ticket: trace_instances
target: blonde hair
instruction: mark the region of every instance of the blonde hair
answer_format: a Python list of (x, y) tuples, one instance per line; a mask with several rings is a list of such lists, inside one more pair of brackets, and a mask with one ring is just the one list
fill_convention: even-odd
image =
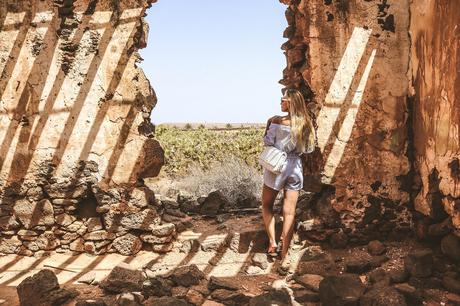
[(314, 150), (315, 144), (315, 132), (312, 117), (308, 111), (307, 106), (304, 99), (302, 95), (298, 90), (292, 89), (287, 89), (285, 96), (289, 101), (289, 109), (291, 120), (291, 138), (296, 145), (297, 152), (306, 152), (310, 150)]

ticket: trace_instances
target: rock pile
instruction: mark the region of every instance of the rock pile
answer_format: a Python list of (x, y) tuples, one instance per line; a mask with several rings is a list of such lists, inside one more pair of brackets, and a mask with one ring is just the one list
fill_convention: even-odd
[[(258, 291), (246, 288), (238, 277), (208, 277), (195, 265), (181, 266), (165, 274), (161, 275), (146, 266), (142, 269), (137, 269), (125, 263), (119, 263), (102, 282), (93, 281), (95, 275), (89, 275), (84, 281), (100, 288), (103, 294), (99, 298), (90, 300), (71, 290), (59, 289), (55, 275), (49, 270), (44, 270), (26, 280), (17, 287), (21, 300), (34, 299), (75, 299), (76, 305), (82, 306), (99, 305), (266, 305), (274, 304), (283, 305), (318, 305), (390, 305), (394, 306), (423, 305), (428, 301), (444, 302), (448, 305), (458, 305), (460, 300), (460, 260), (447, 257), (440, 250), (423, 248), (420, 244), (410, 250), (388, 243), (373, 240), (365, 247), (355, 247), (345, 251), (327, 250), (317, 246), (310, 246), (301, 250), (299, 262), (293, 274), (270, 283), (262, 282), (258, 285)], [(268, 264), (265, 254), (256, 254), (252, 258), (252, 265), (267, 273)], [(266, 279), (266, 275), (259, 276), (246, 273), (245, 278)], [(159, 231), (167, 232), (169, 227), (161, 227)]]
[[(0, 254), (17, 254), (30, 256), (48, 251), (75, 253), (83, 252), (98, 255), (115, 252), (124, 255), (132, 255), (144, 249), (159, 253), (170, 252), (173, 248), (176, 234), (192, 227), (190, 215), (196, 214), (221, 218), (234, 208), (220, 191), (215, 191), (206, 196), (196, 198), (184, 192), (178, 194), (176, 200), (160, 195), (156, 196), (152, 190), (145, 186), (134, 187), (129, 190), (111, 187), (98, 183), (93, 175), (98, 168), (94, 163), (83, 163), (77, 170), (85, 174), (76, 189), (67, 188), (63, 182), (57, 182), (27, 191), (26, 199), (12, 200), (0, 208), (0, 228), (3, 230), (0, 237)], [(243, 204), (253, 207), (260, 204), (256, 199), (245, 199)]]
[(184, 214), (172, 220), (166, 212), (173, 212), (169, 207), (156, 200), (154, 193), (148, 188), (144, 186), (135, 187), (128, 190), (105, 186), (98, 183), (94, 174), (97, 170), (97, 164), (91, 163), (82, 163), (78, 171), (84, 174), (77, 188), (68, 188), (64, 182), (53, 182), (27, 190), (22, 199), (15, 199), (17, 193), (12, 193), (11, 201), (4, 201), (0, 211), (0, 227), (2, 231), (0, 239), (0, 253), (9, 254), (31, 255), (49, 251), (77, 253), (84, 252), (97, 255), (115, 252), (125, 255), (131, 255), (136, 253), (144, 247), (149, 248), (156, 252), (165, 252), (170, 250), (176, 233), (176, 225), (167, 221), (182, 221)]
[[(165, 211), (168, 219), (173, 219), (176, 217), (180, 217), (184, 214), (192, 214), (210, 217), (218, 217), (238, 210), (239, 209), (252, 209), (256, 210), (261, 204), (260, 200), (253, 196), (242, 196), (234, 203), (227, 198), (221, 190), (217, 190), (213, 191), (208, 194), (197, 197), (185, 191), (179, 191), (175, 190), (167, 192), (168, 196), (158, 195), (162, 199), (162, 203), (170, 209)], [(178, 212), (179, 209), (182, 213)], [(174, 196), (176, 200), (173, 199)]]
[(53, 305), (61, 305), (75, 298), (79, 293), (74, 289), (70, 289), (60, 288), (56, 275), (51, 270), (45, 269), (40, 271), (36, 274), (25, 279), (18, 285), (17, 290), (19, 301), (21, 306)]
[[(460, 270), (459, 259), (450, 259), (439, 252), (428, 249), (415, 249), (409, 252), (403, 259), (403, 265), (399, 266), (392, 263), (387, 264), (389, 258), (386, 254), (387, 246), (379, 241), (371, 241), (367, 247), (368, 254), (356, 254), (343, 260), (342, 258), (334, 258), (320, 248), (316, 247), (308, 247), (300, 260), (299, 266), (293, 278), (296, 284), (291, 285), (297, 302), (321, 302), (324, 306), (333, 305), (423, 305), (426, 300), (434, 297), (430, 290), (447, 291), (446, 297), (454, 305), (458, 305), (460, 290)], [(303, 298), (299, 299), (300, 294), (295, 291), (305, 291)]]
[[(211, 276), (209, 279), (194, 265), (180, 267), (163, 276), (156, 276), (148, 277), (143, 275), (141, 271), (136, 271), (127, 265), (122, 265), (115, 268), (100, 285), (108, 295), (96, 301), (99, 305), (201, 305), (206, 302), (214, 301), (214, 305), (264, 305), (263, 301), (275, 301), (291, 303), (291, 297), (287, 292), (286, 288), (272, 288), (265, 294), (260, 296), (256, 296), (246, 293), (246, 290), (237, 282), (228, 278), (220, 278)], [(83, 306), (96, 305), (92, 301), (79, 300), (76, 305)], [(129, 300), (131, 304), (122, 304)]]

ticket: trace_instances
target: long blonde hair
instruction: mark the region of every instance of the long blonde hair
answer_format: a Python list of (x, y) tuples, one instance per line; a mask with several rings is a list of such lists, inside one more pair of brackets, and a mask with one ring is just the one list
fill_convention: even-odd
[(285, 96), (289, 101), (289, 109), (291, 120), (291, 139), (295, 142), (297, 151), (300, 152), (310, 152), (314, 150), (315, 144), (315, 131), (312, 118), (308, 111), (307, 106), (304, 99), (302, 95), (298, 90), (292, 89), (287, 89)]

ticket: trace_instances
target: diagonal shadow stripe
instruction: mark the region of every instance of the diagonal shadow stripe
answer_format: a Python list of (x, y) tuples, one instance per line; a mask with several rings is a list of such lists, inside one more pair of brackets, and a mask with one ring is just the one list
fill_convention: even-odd
[(108, 165), (103, 177), (108, 183), (112, 178), (121, 155), (129, 135), (129, 131), (130, 131), (136, 117), (136, 112), (137, 110), (133, 102), (131, 106), (127, 116), (120, 131), (120, 135), (109, 159)]
[(53, 269), (55, 274), (57, 275), (61, 273), (66, 268), (71, 264), (75, 262), (81, 255), (81, 254), (79, 255), (73, 255), (69, 256), (69, 258), (62, 263), (55, 269)]
[(347, 112), (343, 115), (339, 116), (340, 128), (337, 134), (337, 139), (328, 154), (324, 172), (326, 176), (331, 178), (334, 176), (335, 172), (341, 161), (346, 146), (351, 135), (362, 100), (363, 93), (364, 93), (371, 69), (375, 58), (376, 50), (374, 49), (367, 63), (358, 86), (350, 102), (350, 105)]
[[(104, 33), (104, 38), (101, 43), (103, 47), (98, 50), (102, 55), (99, 59), (95, 57), (90, 67), (92, 67), (84, 84), (80, 88), (79, 94), (72, 109), (58, 143), (57, 149), (52, 157), (53, 164), (58, 165), (61, 161), (70, 139), (71, 134), (77, 122), (84, 104), (91, 89), (93, 79), (97, 74), (100, 65), (105, 57), (108, 56), (107, 52), (107, 48), (114, 33), (118, 27), (112, 27)], [(120, 81), (119, 73), (125, 70), (128, 59), (122, 59), (128, 50), (129, 38), (122, 52), (117, 66), (114, 71), (114, 75), (107, 89), (107, 94), (110, 95), (109, 89), (115, 91)], [(81, 153), (83, 157), (88, 155), (101, 124), (100, 122), (93, 125), (90, 131), (91, 138), (88, 137), (83, 147), (85, 151)], [(103, 118), (102, 115), (106, 113), (108, 106), (105, 106), (100, 109), (101, 114), (96, 115), (97, 118)], [(136, 28), (134, 25), (129, 39), (131, 39)]]
[(155, 264), (159, 263), (162, 259), (166, 256), (164, 252), (163, 254), (160, 254), (155, 258), (144, 264), (143, 267), (144, 267), (151, 270)]
[[(224, 244), (218, 247), (214, 256), (209, 260), (207, 265), (204, 269), (203, 272), (207, 275), (209, 275), (212, 271), (214, 267), (211, 263), (217, 265), (220, 260), (222, 260), (223, 256), (224, 256), (227, 249), (229, 249), (229, 247), (226, 242)], [(227, 239), (229, 234), (228, 233), (225, 239)]]
[[(145, 152), (146, 148), (146, 141), (144, 141), (144, 142), (136, 160), (134, 163), (133, 167), (129, 176), (128, 182), (132, 182), (137, 179), (137, 176), (136, 176), (139, 172), (139, 170), (145, 165), (141, 164), (142, 160), (143, 152)], [(112, 172), (113, 174), (113, 169)]]
[(25, 16), (19, 32), (17, 36), (14, 44), (8, 61), (2, 73), (0, 80), (0, 101), (2, 97), (9, 80), (9, 78), (14, 70), (16, 66), (18, 57), (23, 47), (28, 33), (30, 29), (30, 23), (36, 15), (28, 11)]
[(79, 279), (84, 275), (89, 272), (94, 270), (107, 256), (108, 255), (99, 255), (87, 266), (80, 272), (73, 277), (64, 283), (68, 284), (72, 284), (73, 283)]
[(323, 107), (320, 112), (317, 119), (319, 127), (318, 136), (318, 144), (322, 152), (329, 142), (333, 131), (333, 127), (337, 120), (337, 117), (340, 111), (338, 108), (342, 106), (345, 101), (350, 90), (350, 87), (357, 71), (369, 39), (371, 31), (361, 28), (355, 27), (342, 57), (338, 68), (324, 101), (325, 105), (332, 103), (338, 105), (331, 107)]
[[(22, 161), (20, 160), (22, 156), (17, 148), (13, 158), (12, 166), (13, 165), (18, 162), (22, 162), (20, 174), (16, 172), (18, 177), (24, 178), (27, 172), (40, 139), (50, 115), (50, 111), (52, 110), (57, 98), (66, 78), (64, 71), (60, 69), (52, 88), (45, 103), (44, 110), (44, 116), (40, 117), (35, 127), (32, 132), (29, 138), (27, 134), (22, 136), (25, 137), (29, 140), (28, 147), (28, 155), (26, 159)], [(91, 17), (86, 15), (82, 20), (82, 24), (77, 28), (71, 43), (75, 44), (80, 42), (84, 34), (84, 30), (89, 24)], [(87, 77), (87, 81), (92, 82), (95, 75)], [(46, 84), (43, 81), (41, 95)], [(13, 171), (10, 171), (10, 179), (11, 177)]]
[[(16, 41), (20, 32), (21, 24), (22, 26), (25, 16), (26, 12), (17, 13), (13, 13), (9, 12), (4, 16), (0, 17), (0, 24), (3, 26), (0, 26), (0, 40), (5, 42), (4, 48), (6, 48), (5, 52), (0, 56), (5, 59), (5, 63), (0, 63), (0, 76), (2, 76), (4, 71), (5, 67), (9, 61), (10, 57)], [(4, 93), (0, 92), (0, 96)]]
[(6, 8), (5, 10), (5, 6), (2, 2), (0, 8), (0, 31), (3, 31), (5, 27), (5, 21), (7, 17), (8, 12)]
[(5, 281), (0, 283), (1, 285), (6, 286), (7, 286), (15, 281), (19, 279), (25, 275), (29, 273), (37, 267), (49, 257), (45, 256), (42, 256), (42, 257), (36, 260), (35, 261), (34, 263), (25, 269), (18, 273), (13, 277)]
[[(0, 268), (0, 273), (6, 272), (9, 268), (13, 266), (20, 261), (23, 257), (18, 255), (16, 255), (13, 260), (12, 260), (8, 263), (4, 265)], [(1, 239), (0, 242), (1, 244)]]
[[(179, 267), (184, 266), (190, 263), (194, 257), (199, 251), (200, 246), (199, 243), (193, 244), (194, 240), (192, 240), (192, 247), (190, 251), (186, 256), (186, 257), (179, 262), (176, 266), (176, 268)], [(201, 234), (197, 239), (199, 241), (204, 241), (207, 237), (210, 234), (206, 234), (202, 233)]]
[(330, 108), (334, 108), (339, 109), (335, 117), (335, 120), (331, 126), (329, 136), (326, 141), (323, 150), (323, 155), (328, 156), (336, 140), (344, 119), (348, 113), (349, 109), (353, 107), (352, 99), (358, 89), (362, 74), (363, 74), (369, 59), (371, 55), (369, 51), (363, 56), (357, 68), (351, 84), (344, 98), (343, 102), (336, 104), (331, 104)]

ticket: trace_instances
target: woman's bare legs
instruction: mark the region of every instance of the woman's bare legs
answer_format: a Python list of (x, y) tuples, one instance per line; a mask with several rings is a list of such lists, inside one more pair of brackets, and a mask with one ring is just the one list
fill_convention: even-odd
[(284, 193), (283, 214), (283, 229), (281, 237), (282, 241), (281, 259), (283, 260), (286, 256), (288, 252), (291, 240), (293, 236), (295, 216), (295, 213), (297, 202), (299, 195), (299, 191), (295, 190), (289, 190), (285, 189)]
[(277, 246), (275, 235), (275, 220), (273, 212), (273, 207), (274, 203), (279, 191), (273, 189), (269, 187), (264, 184), (262, 192), (262, 214), (265, 227), (269, 240), (269, 248)]

